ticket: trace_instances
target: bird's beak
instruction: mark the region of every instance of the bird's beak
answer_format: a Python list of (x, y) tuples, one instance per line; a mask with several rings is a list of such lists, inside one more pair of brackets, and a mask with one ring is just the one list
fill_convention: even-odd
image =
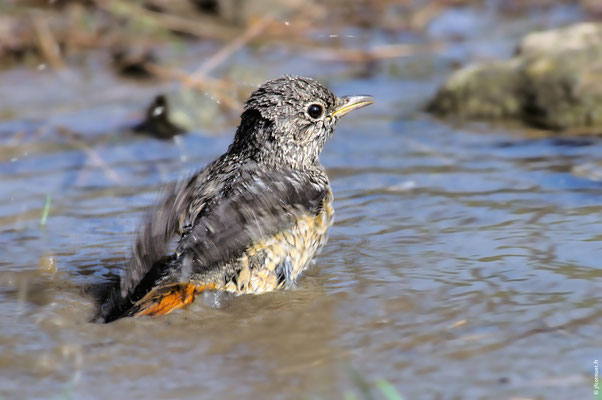
[(353, 96), (346, 96), (340, 99), (342, 104), (333, 112), (332, 117), (341, 117), (346, 114), (353, 110), (361, 108), (371, 104), (374, 102), (374, 98), (370, 96), (362, 95), (357, 95)]

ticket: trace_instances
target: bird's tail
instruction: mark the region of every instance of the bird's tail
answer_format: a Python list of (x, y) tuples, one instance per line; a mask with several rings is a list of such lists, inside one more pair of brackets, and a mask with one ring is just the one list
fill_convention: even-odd
[(151, 291), (143, 298), (134, 305), (130, 311), (130, 315), (138, 317), (146, 315), (155, 316), (167, 314), (176, 309), (181, 308), (193, 301), (195, 296), (195, 288), (194, 284), (178, 282), (157, 288)]
[(92, 320), (95, 322), (107, 323), (124, 317), (157, 316), (167, 314), (174, 310), (184, 307), (194, 301), (196, 295), (204, 291), (217, 289), (214, 283), (200, 285), (196, 285), (188, 282), (177, 282), (157, 287), (141, 295), (136, 293), (124, 299), (120, 296), (118, 283), (109, 289), (108, 298), (103, 306), (101, 306), (99, 314)]
[(172, 260), (164, 259), (154, 265), (147, 273), (134, 289), (129, 292), (126, 296), (123, 296), (121, 290), (122, 285), (119, 280), (108, 286), (103, 293), (98, 294), (97, 299), (99, 306), (98, 312), (92, 321), (102, 323), (108, 323), (121, 318), (132, 315), (131, 310), (134, 306), (150, 292), (151, 292), (164, 275)]
[(174, 310), (181, 308), (193, 302), (196, 294), (200, 293), (206, 290), (210, 290), (215, 289), (215, 284), (196, 285), (186, 282), (178, 282), (156, 288), (150, 292), (133, 306), (129, 313), (132, 316), (136, 317), (148, 315), (149, 316), (155, 316), (167, 314)]

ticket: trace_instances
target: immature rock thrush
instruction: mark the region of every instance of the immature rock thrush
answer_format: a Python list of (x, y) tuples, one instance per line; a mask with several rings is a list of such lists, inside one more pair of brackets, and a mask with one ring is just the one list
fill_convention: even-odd
[[(225, 154), (191, 177), (171, 187), (162, 200), (148, 215), (136, 238), (133, 259), (121, 280), (99, 312), (98, 321), (109, 322), (125, 316), (162, 315), (192, 303), (196, 294), (206, 290), (219, 290), (237, 293), (261, 293), (293, 285), (326, 240), (327, 232), (333, 220), (332, 194), (327, 176), (318, 158), (337, 121), (348, 112), (371, 104), (374, 98), (367, 96), (351, 96), (339, 98), (319, 83), (309, 78), (286, 76), (266, 83), (253, 92), (247, 101), (234, 140)], [(169, 256), (170, 246), (178, 236), (175, 252)]]

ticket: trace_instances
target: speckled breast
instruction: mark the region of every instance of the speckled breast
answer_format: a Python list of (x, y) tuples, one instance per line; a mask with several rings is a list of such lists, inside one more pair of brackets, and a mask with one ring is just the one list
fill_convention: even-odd
[(298, 277), (307, 267), (312, 259), (326, 242), (328, 230), (334, 219), (334, 210), (332, 206), (332, 194), (330, 189), (323, 200), (321, 209), (317, 214), (300, 217), (290, 228), (262, 241), (256, 243), (247, 250), (244, 255), (237, 260), (237, 273), (230, 277), (220, 289), (231, 292), (241, 293), (261, 293), (293, 285)]

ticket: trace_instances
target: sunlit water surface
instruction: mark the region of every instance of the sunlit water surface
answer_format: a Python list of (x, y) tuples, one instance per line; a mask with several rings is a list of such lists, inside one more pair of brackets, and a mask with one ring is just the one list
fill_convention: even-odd
[[(325, 249), (294, 290), (236, 297), (206, 296), (188, 308), (157, 319), (124, 319), (108, 325), (89, 324), (95, 305), (85, 288), (118, 275), (130, 253), (131, 239), (144, 210), (155, 201), (162, 186), (205, 165), (226, 149), (235, 126), (226, 126), (221, 135), (207, 135), (201, 130), (172, 143), (129, 134), (111, 121), (126, 118), (132, 107), (121, 92), (93, 108), (44, 116), (43, 121), (28, 118), (3, 122), (0, 131), (4, 145), (0, 152), (0, 223), (2, 247), (0, 261), (0, 396), (19, 398), (342, 398), (348, 393), (363, 394), (367, 385), (386, 379), (405, 399), (504, 398), (508, 397), (580, 399), (591, 398), (594, 360), (601, 357), (602, 184), (585, 171), (600, 168), (602, 138), (541, 137), (508, 126), (458, 125), (436, 120), (418, 111), (445, 74), (422, 78), (331, 78), (328, 83), (337, 94), (371, 93), (378, 103), (345, 118), (322, 155), (335, 195), (336, 221)], [(48, 126), (50, 121), (85, 133), (77, 140)], [(306, 64), (290, 72), (313, 74)], [(139, 99), (149, 89), (137, 88)]]

